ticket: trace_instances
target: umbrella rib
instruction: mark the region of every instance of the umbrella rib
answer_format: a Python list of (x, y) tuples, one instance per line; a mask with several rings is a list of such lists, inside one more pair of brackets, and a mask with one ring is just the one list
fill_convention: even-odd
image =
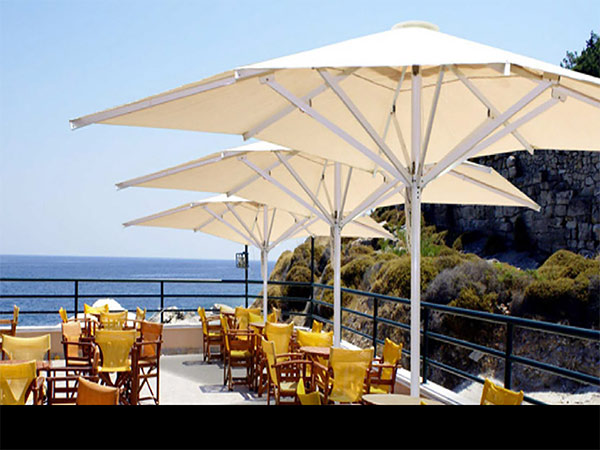
[[(232, 189), (227, 193), (228, 196), (233, 195), (257, 180), (261, 178), (261, 174), (256, 173), (251, 176), (246, 180)], [(277, 167), (281, 165), (281, 161), (278, 160), (266, 168), (266, 171), (269, 172)], [(294, 156), (295, 153), (291, 153), (285, 156), (289, 159)], [(245, 151), (243, 154), (247, 154)]]
[(439, 97), (446, 67), (443, 65), (440, 66), (440, 70), (435, 90), (428, 122), (422, 148), (420, 166), (422, 169), (425, 163), (426, 155), (428, 148), (434, 120), (439, 99)]
[[(294, 105), (288, 105), (272, 115), (250, 130), (242, 134), (243, 139), (247, 140), (261, 132), (276, 122), (282, 119), (289, 114), (299, 108)], [(324, 92), (329, 88), (326, 83), (323, 83), (301, 98), (303, 101), (308, 102), (319, 95)], [(344, 71), (341, 75), (336, 76), (337, 81), (342, 81), (358, 69), (354, 68), (353, 69)]]
[(407, 68), (405, 65), (402, 70), (400, 78), (395, 91), (389, 114), (386, 120), (386, 124), (384, 128), (384, 132), (382, 138), (384, 140), (385, 140), (388, 132), (389, 126), (391, 122), (392, 116), (395, 115), (396, 105), (397, 99), (399, 95), (401, 87), (402, 86)]
[(476, 154), (488, 147), (500, 139), (507, 135), (513, 130), (528, 122), (559, 102), (560, 98), (551, 98), (517, 120), (488, 138), (482, 141), (474, 147), (472, 153)]
[(562, 86), (560, 86), (555, 88), (558, 92), (563, 93), (576, 99), (586, 103), (596, 108), (600, 108), (600, 101), (587, 96), (569, 88)]
[(346, 182), (342, 199), (340, 209), (340, 211), (344, 211), (350, 184), (353, 168), (349, 166)]
[(243, 221), (235, 209), (230, 204), (226, 203), (225, 204), (226, 208), (229, 210), (236, 219), (241, 226), (243, 227), (254, 242), (259, 242), (259, 241), (254, 234)]
[[(352, 224), (363, 228), (375, 233), (381, 234), (381, 230), (379, 230), (369, 225), (363, 223), (359, 221), (356, 221)], [(387, 238), (390, 239), (396, 239), (396, 238), (392, 236), (391, 238)]]
[(326, 118), (316, 110), (293, 94), (280, 84), (276, 82), (272, 76), (266, 76), (261, 78), (261, 82), (268, 85), (269, 87), (317, 121), (350, 145), (357, 149), (361, 153), (366, 156), (374, 162), (380, 165), (382, 169), (392, 174), (401, 175), (396, 168), (363, 144), (339, 127)]
[(241, 231), (236, 228), (231, 224), (205, 205), (204, 204), (203, 209), (206, 211), (216, 219), (228, 227), (236, 233), (243, 237), (244, 240), (248, 240), (250, 241), (259, 248), (261, 248), (260, 244), (255, 241), (251, 236), (245, 236)]
[[(343, 218), (342, 224), (345, 225), (352, 221), (355, 217), (378, 204), (382, 203), (397, 192), (404, 187), (404, 184), (400, 182), (396, 179), (392, 179), (391, 181), (379, 187), (373, 192), (348, 214)], [(397, 188), (392, 188), (398, 184)]]
[[(277, 208), (273, 208), (273, 212), (272, 214), (266, 239), (265, 240), (266, 243), (270, 242), (271, 237), (275, 220), (276, 212), (277, 212)], [(266, 209), (266, 204), (265, 207)]]
[(423, 180), (425, 185), (435, 178), (451, 170), (465, 160), (475, 155), (473, 151), (477, 144), (487, 137), (504, 123), (520, 111), (527, 105), (541, 94), (554, 83), (548, 80), (541, 80), (538, 85), (525, 95), (502, 114), (491, 120), (489, 120), (479, 127), (456, 146), (430, 170), (428, 171)]
[(540, 206), (527, 197), (527, 200), (526, 200), (506, 191), (488, 184), (482, 181), (461, 173), (454, 170), (452, 170), (448, 173), (453, 176), (495, 193), (504, 197), (510, 200), (516, 201), (518, 203), (522, 206), (527, 207), (536, 211), (540, 211)]
[(157, 219), (180, 212), (196, 207), (199, 204), (195, 203), (190, 203), (190, 204), (159, 213), (154, 214), (140, 218), (124, 223), (123, 224), (124, 227), (134, 226), (146, 222)]
[(392, 164), (403, 180), (408, 181), (410, 177), (405, 168), (394, 153), (379, 135), (373, 127), (347, 94), (329, 72), (325, 69), (317, 69), (317, 71), (337, 96), (351, 113), (373, 141)]
[[(305, 229), (308, 233), (312, 235), (306, 227), (320, 219), (313, 217), (312, 219), (309, 217), (305, 217), (300, 221), (295, 223), (278, 238), (268, 247), (269, 250), (273, 248), (286, 239), (294, 234), (297, 230), (301, 229)], [(309, 224), (305, 223), (310, 220)]]
[(224, 159), (220, 156), (208, 159), (192, 161), (192, 162), (143, 176), (115, 184), (119, 190), (152, 181), (161, 178), (179, 173), (188, 170), (201, 167)]
[(157, 95), (147, 99), (85, 116), (76, 119), (70, 120), (70, 125), (73, 130), (95, 123), (101, 122), (134, 112), (184, 98), (229, 85), (246, 78), (260, 75), (270, 71), (270, 70), (245, 71), (239, 70), (232, 76), (210, 82), (181, 89), (174, 92), (170, 91)]
[(403, 135), (399, 122), (398, 122), (396, 113), (394, 112), (393, 118), (393, 122), (397, 137), (399, 141), (403, 154), (404, 157), (407, 164), (410, 162), (410, 158), (408, 154), (408, 150)]
[(311, 205), (289, 189), (281, 183), (275, 179), (266, 172), (258, 167), (250, 161), (243, 156), (237, 158), (248, 166), (262, 177), (277, 187), (310, 211), (324, 220), (325, 222), (330, 223), (329, 217), (318, 209)]
[[(460, 80), (473, 94), (476, 98), (490, 110), (494, 117), (499, 115), (500, 112), (484, 95), (458, 68), (456, 65), (452, 65), (451, 69)], [(521, 143), (530, 154), (533, 154), (534, 150), (531, 145), (518, 131), (514, 130), (512, 133), (515, 138)], [(507, 121), (503, 124), (507, 126), (511, 124)]]
[[(324, 214), (328, 214), (326, 209), (302, 179), (300, 176), (287, 160), (280, 159), (282, 163), (287, 170), (292, 176), (302, 189), (311, 199), (316, 207)], [(281, 158), (278, 152), (276, 152), (276, 157)], [(325, 187), (324, 185), (324, 190), (326, 191)]]

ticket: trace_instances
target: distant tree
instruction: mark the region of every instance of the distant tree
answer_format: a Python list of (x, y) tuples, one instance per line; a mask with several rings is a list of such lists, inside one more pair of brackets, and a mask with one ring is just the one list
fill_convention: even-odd
[(596, 77), (600, 77), (600, 43), (599, 36), (592, 31), (591, 30), (590, 38), (586, 43), (586, 47), (579, 56), (577, 52), (567, 51), (566, 56), (561, 63), (560, 66), (566, 68)]

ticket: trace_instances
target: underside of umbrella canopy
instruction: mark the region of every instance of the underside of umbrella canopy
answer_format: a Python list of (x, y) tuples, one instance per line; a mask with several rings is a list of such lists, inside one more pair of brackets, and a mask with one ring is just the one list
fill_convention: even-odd
[(477, 156), (524, 149), (599, 150), (600, 143), (600, 80), (547, 63), (420, 27), (402, 27), (395, 29), (240, 68), (136, 102), (71, 121), (73, 128), (96, 123), (167, 128), (239, 134), (246, 138), (255, 137), (371, 170), (377, 165), (393, 173), (408, 178), (412, 162), (411, 147), (411, 92), (416, 81), (420, 84), (424, 138), (422, 164), (431, 165), (453, 154), (453, 162)]
[[(170, 228), (202, 232), (243, 244), (250, 245), (269, 251), (284, 240), (312, 236), (330, 236), (330, 226), (315, 217), (309, 217), (234, 196), (220, 195), (196, 202), (189, 203), (161, 212), (127, 222), (123, 226), (144, 226)], [(347, 237), (395, 239), (394, 237), (379, 224), (367, 215), (356, 219), (345, 227), (342, 234)]]

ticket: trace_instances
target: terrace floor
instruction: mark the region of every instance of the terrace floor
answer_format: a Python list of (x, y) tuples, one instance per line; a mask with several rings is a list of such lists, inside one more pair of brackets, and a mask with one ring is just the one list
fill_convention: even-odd
[[(226, 385), (223, 385), (223, 363), (216, 361), (204, 363), (202, 354), (184, 354), (182, 355), (170, 355), (162, 356), (160, 362), (160, 405), (218, 405), (222, 404), (235, 405), (266, 405), (267, 401), (266, 393), (259, 398), (256, 393), (241, 385), (235, 385), (233, 391), (229, 391)], [(234, 376), (243, 374), (245, 369), (234, 369)]]

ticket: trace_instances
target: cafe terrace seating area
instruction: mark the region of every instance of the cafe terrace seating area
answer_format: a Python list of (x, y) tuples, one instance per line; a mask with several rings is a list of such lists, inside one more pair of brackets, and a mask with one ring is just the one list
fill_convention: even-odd
[[(261, 309), (222, 306), (218, 314), (207, 314), (203, 307), (197, 308), (203, 335), (200, 354), (163, 355), (161, 349), (163, 342), (163, 324), (147, 321), (145, 309), (137, 308), (135, 314), (124, 311), (109, 311), (108, 306), (97, 308), (85, 304), (83, 317), (69, 318), (64, 309), (60, 308), (63, 359), (50, 359), (50, 334), (23, 338), (18, 335), (18, 306), (12, 320), (6, 320), (2, 329), (2, 359), (0, 363), (0, 404), (56, 405), (60, 404), (83, 405), (199, 404), (334, 405), (441, 405), (445, 403), (427, 396), (412, 398), (396, 381), (401, 366), (402, 344), (386, 339), (379, 355), (373, 348), (360, 349), (346, 344), (333, 348), (333, 333), (325, 329), (324, 324), (313, 320), (311, 329), (283, 322), (277, 309), (270, 312), (264, 322)], [(523, 402), (523, 392), (513, 392), (486, 380), (482, 392), (480, 404), (505, 404), (518, 405)]]

